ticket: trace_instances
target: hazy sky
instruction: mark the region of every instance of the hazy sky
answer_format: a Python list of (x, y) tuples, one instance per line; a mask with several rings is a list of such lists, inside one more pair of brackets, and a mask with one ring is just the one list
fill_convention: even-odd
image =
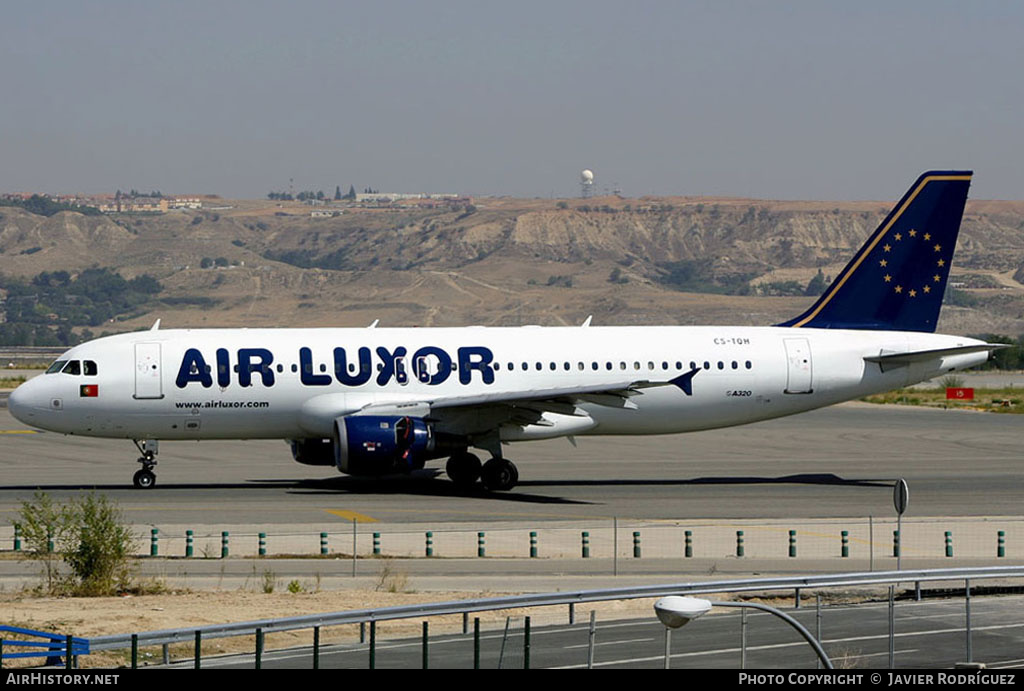
[(111, 192), (118, 188), (260, 197), (293, 183), (296, 190), (370, 185), (383, 191), (421, 191), (528, 196), (576, 196), (580, 169), (593, 168), (598, 192), (617, 183), (625, 194), (708, 194), (799, 199), (897, 199), (921, 171), (931, 168), (973, 168), (976, 173), (971, 197), (1024, 199), (1024, 3), (1002, 1), (710, 2), (409, 1), (311, 2), (94, 2), (38, 0), (5, 4), (0, 21), (0, 191)]

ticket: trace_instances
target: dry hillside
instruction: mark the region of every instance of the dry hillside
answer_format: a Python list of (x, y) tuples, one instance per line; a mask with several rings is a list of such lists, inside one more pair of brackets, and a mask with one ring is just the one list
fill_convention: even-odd
[[(791, 202), (714, 198), (603, 198), (584, 200), (477, 199), (472, 207), (448, 210), (347, 209), (334, 218), (311, 219), (309, 207), (296, 202), (225, 201), (199, 212), (91, 217), (68, 211), (44, 218), (10, 207), (0, 208), (0, 273), (26, 277), (45, 271), (111, 267), (127, 278), (149, 272), (166, 286), (160, 300), (109, 330), (146, 327), (159, 316), (165, 326), (274, 325), (364, 325), (379, 317), (384, 325), (573, 324), (592, 314), (597, 324), (702, 323), (770, 324), (796, 314), (812, 301), (806, 296), (763, 296), (773, 282), (797, 281), (804, 286), (819, 270), (833, 277), (889, 209), (891, 202)], [(969, 201), (952, 276), (966, 284), (973, 306), (944, 308), (941, 331), (1024, 334), (1024, 202)], [(750, 282), (754, 295), (733, 295), (681, 292), (665, 282), (673, 265), (692, 261), (712, 287)]]

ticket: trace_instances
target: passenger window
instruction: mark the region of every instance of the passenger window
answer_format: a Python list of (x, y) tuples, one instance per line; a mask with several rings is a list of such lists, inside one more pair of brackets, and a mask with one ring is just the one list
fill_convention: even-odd
[(648, 364), (648, 369), (650, 370), (654, 370), (655, 368), (654, 362), (653, 361), (649, 361)]
[(751, 361), (746, 361), (745, 365), (748, 370), (752, 368), (752, 365)]
[(549, 369), (553, 371), (556, 369), (556, 365), (554, 362), (550, 362), (549, 365)]
[(719, 371), (720, 370), (724, 369), (724, 363), (721, 361), (720, 361), (717, 363)]
[(606, 369), (610, 371), (613, 367), (612, 363), (609, 361), (610, 362), (606, 362)]
[(596, 371), (596, 369), (597, 371), (599, 366), (598, 363), (596, 361), (592, 361), (591, 366), (592, 370)]
[(67, 362), (66, 360), (57, 360), (47, 369), (45, 373), (48, 374), (57, 373), (61, 371)]
[(98, 371), (96, 363), (93, 361), (85, 360), (87, 361), (83, 361), (83, 371), (86, 376), (96, 376)]
[(739, 369), (738, 368), (738, 364), (736, 361), (732, 361), (731, 366), (733, 370)]
[(708, 370), (710, 369), (710, 363), (707, 361), (706, 360), (703, 364), (703, 369)]
[(81, 374), (81, 368), (80, 361), (76, 360), (72, 360), (67, 362), (67, 363), (62, 371), (63, 373), (76, 376)]
[(564, 370), (568, 371), (571, 367), (569, 362), (564, 362)]

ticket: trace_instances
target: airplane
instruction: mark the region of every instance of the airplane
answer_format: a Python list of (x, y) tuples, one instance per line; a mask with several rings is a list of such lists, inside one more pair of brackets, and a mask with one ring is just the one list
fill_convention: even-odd
[[(776, 326), (596, 326), (550, 327), (374, 328), (230, 329), (159, 329), (104, 337), (68, 349), (45, 373), (22, 384), (9, 396), (9, 412), (27, 425), (64, 434), (133, 440), (141, 455), (132, 483), (139, 488), (153, 488), (160, 440), (281, 439), (289, 442), (294, 461), (358, 476), (394, 475), (421, 469), (429, 461), (446, 458), (446, 473), (458, 487), (507, 492), (518, 483), (518, 468), (502, 453), (505, 443), (578, 436), (670, 434), (726, 427), (790, 415), (901, 387), (981, 364), (1000, 346), (961, 336), (934, 334), (973, 172), (932, 171), (922, 174), (817, 301), (805, 313)], [(491, 455), (484, 464), (471, 448)]]

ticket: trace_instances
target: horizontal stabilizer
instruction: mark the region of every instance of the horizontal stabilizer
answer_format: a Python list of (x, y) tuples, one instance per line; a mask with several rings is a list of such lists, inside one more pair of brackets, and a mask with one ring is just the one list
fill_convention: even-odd
[(878, 363), (884, 371), (914, 363), (928, 361), (950, 356), (992, 351), (1008, 347), (1006, 344), (983, 344), (897, 353), (885, 353), (874, 356), (865, 356), (864, 361)]

